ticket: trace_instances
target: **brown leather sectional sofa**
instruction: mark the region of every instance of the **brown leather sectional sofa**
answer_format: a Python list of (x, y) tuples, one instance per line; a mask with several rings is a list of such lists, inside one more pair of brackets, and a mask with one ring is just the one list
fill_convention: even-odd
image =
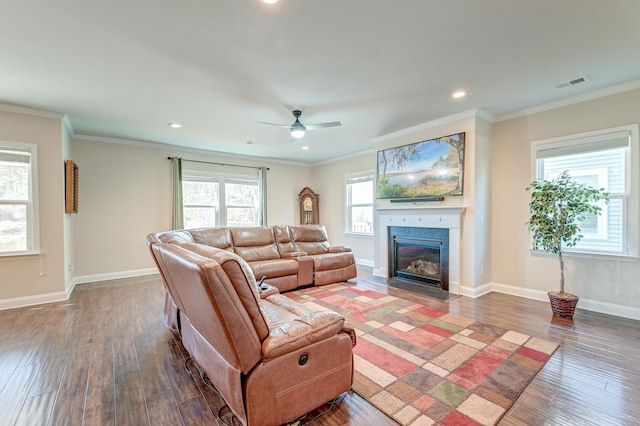
[(357, 276), (355, 260), (350, 248), (346, 246), (330, 246), (324, 225), (276, 225), (267, 227), (207, 228), (161, 232), (149, 235), (148, 242), (164, 242), (179, 244), (197, 253), (202, 250), (202, 245), (219, 248), (235, 253), (248, 262), (257, 281), (264, 276), (269, 284), (276, 287), (281, 291), (287, 291), (311, 284), (322, 285), (344, 281)]
[[(353, 275), (348, 251), (332, 252), (326, 240), (313, 242), (311, 236), (299, 241), (300, 235), (327, 235), (322, 227), (293, 229), (298, 227), (272, 227), (247, 229), (234, 228), (173, 231), (147, 236), (147, 242), (164, 282), (173, 317), (168, 321), (180, 335), (184, 346), (198, 366), (209, 378), (242, 425), (280, 425), (299, 417), (341, 394), (350, 390), (353, 379), (353, 361), (352, 348), (356, 341), (354, 330), (344, 324), (344, 317), (332, 311), (314, 309), (298, 303), (279, 293), (278, 287), (257, 287), (255, 276), (269, 273), (277, 283), (288, 289), (299, 283), (310, 284), (316, 277), (320, 283)], [(280, 231), (288, 233), (280, 236), (275, 248), (280, 256), (276, 259), (271, 237)], [(278, 272), (278, 264), (285, 272)]]

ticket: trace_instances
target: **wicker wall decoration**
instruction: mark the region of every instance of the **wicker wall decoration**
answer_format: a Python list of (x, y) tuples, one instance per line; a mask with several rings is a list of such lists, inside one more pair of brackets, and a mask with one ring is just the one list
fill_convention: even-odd
[(65, 213), (78, 213), (78, 167), (74, 161), (70, 160), (65, 160)]

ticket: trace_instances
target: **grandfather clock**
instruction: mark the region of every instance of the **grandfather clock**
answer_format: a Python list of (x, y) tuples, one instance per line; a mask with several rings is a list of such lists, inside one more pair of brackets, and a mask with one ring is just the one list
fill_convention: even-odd
[(319, 195), (314, 193), (310, 188), (306, 187), (299, 193), (300, 211), (300, 223), (304, 225), (309, 224), (319, 224), (319, 220), (318, 201)]

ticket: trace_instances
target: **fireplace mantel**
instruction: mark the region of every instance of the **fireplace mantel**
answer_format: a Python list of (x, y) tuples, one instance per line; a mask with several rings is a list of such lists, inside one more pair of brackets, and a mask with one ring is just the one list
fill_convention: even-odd
[(388, 278), (388, 230), (389, 226), (408, 227), (444, 228), (449, 230), (449, 289), (451, 293), (459, 294), (459, 287), (461, 272), (460, 266), (461, 250), (461, 230), (465, 211), (465, 207), (451, 206), (436, 206), (425, 208), (387, 209), (377, 209), (378, 220), (377, 225), (375, 258), (373, 274), (377, 276)]
[(396, 226), (424, 227), (447, 228), (461, 228), (465, 207), (439, 206), (438, 207), (401, 209), (378, 209), (379, 224), (381, 227)]

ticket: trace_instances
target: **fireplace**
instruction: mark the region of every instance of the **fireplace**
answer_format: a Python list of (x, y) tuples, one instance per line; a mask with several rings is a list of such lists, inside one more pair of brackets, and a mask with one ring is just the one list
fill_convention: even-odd
[(449, 285), (449, 233), (448, 229), (438, 228), (406, 227), (389, 227), (389, 241), (388, 245), (389, 253), (389, 269), (391, 278), (399, 278), (421, 284), (436, 287), (448, 291)]

